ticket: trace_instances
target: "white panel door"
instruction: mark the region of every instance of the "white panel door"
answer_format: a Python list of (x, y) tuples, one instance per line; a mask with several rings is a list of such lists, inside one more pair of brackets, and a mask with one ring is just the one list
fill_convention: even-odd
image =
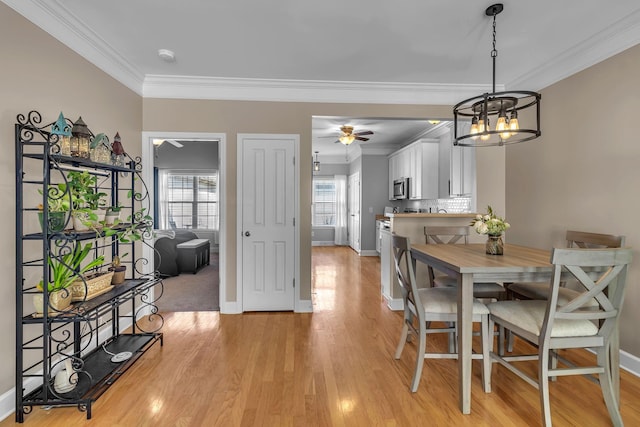
[(294, 161), (295, 157), (295, 139), (269, 139), (265, 137), (247, 137), (242, 140), (242, 200), (238, 202), (242, 212), (241, 236), (242, 254), (242, 269), (243, 311), (294, 310), (295, 248), (295, 198), (296, 194)]
[(359, 173), (350, 174), (348, 181), (348, 216), (349, 214), (348, 222), (349, 246), (359, 253), (361, 248), (360, 245), (360, 182)]

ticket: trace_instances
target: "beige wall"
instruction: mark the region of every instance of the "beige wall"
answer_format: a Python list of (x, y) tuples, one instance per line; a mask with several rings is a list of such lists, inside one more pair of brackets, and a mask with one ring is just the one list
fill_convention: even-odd
[[(227, 254), (226, 273), (226, 289), (228, 301), (236, 301), (236, 263), (237, 227), (236, 220), (237, 204), (236, 195), (237, 133), (276, 133), (299, 134), (301, 139), (300, 159), (312, 159), (311, 137), (312, 115), (365, 117), (452, 118), (451, 107), (439, 106), (341, 104), (262, 102), (155, 99), (144, 99), (143, 131), (227, 133), (227, 169), (226, 184), (227, 204), (224, 209), (226, 217)], [(504, 212), (504, 147), (478, 152), (478, 206), (485, 206), (489, 203), (499, 212)], [(301, 246), (300, 251), (301, 267), (301, 299), (310, 299), (311, 287), (311, 217), (310, 213), (311, 197), (311, 161), (301, 161), (301, 186), (300, 197), (301, 215), (300, 222)]]
[[(640, 247), (640, 230), (638, 218), (640, 203), (638, 188), (640, 181), (640, 144), (638, 135), (640, 108), (640, 44), (603, 62), (542, 90), (541, 119), (543, 136), (537, 140), (506, 148), (506, 194), (507, 206), (506, 215), (512, 226), (507, 234), (510, 242), (528, 244), (544, 248), (564, 245), (564, 231), (569, 229), (625, 235), (627, 245), (636, 248)], [(637, 309), (640, 300), (640, 257), (636, 249), (628, 278), (628, 290), (621, 320), (621, 349), (640, 356), (640, 334), (635, 330), (640, 323), (640, 313)]]
[(45, 123), (54, 121), (62, 109), (66, 117), (75, 120), (80, 114), (94, 133), (104, 132), (111, 138), (119, 130), (125, 149), (133, 156), (140, 156), (140, 138), (142, 122), (142, 98), (114, 80), (20, 16), (4, 4), (0, 2), (0, 52), (3, 58), (0, 74), (0, 144), (3, 154), (0, 158), (0, 189), (4, 202), (0, 206), (0, 222), (5, 226), (3, 243), (0, 247), (0, 270), (4, 279), (0, 287), (0, 389), (0, 395), (14, 387), (15, 335), (15, 253), (14, 249), (15, 219), (15, 205), (14, 124), (19, 113), (25, 114), (32, 110), (39, 110)]

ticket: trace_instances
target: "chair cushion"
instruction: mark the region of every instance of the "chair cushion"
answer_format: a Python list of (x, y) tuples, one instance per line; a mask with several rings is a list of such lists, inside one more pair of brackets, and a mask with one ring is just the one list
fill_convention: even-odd
[[(534, 300), (548, 300), (550, 292), (550, 287), (549, 283), (544, 282), (532, 283), (514, 283), (509, 286), (509, 290), (522, 297)], [(560, 287), (558, 294), (558, 305), (564, 305), (580, 295), (580, 292), (566, 287)], [(591, 299), (584, 307), (597, 307), (598, 303), (595, 299)]]
[[(426, 313), (451, 314), (457, 313), (457, 290), (453, 288), (422, 288), (418, 290), (419, 297)], [(489, 313), (487, 306), (474, 298), (473, 309), (473, 313), (481, 315)]]
[[(492, 317), (499, 323), (500, 318), (532, 334), (539, 336), (546, 312), (547, 301), (537, 300), (525, 300), (523, 301), (500, 301), (491, 303), (487, 305)], [(559, 319), (555, 319), (551, 335), (551, 337), (569, 337), (592, 336), (598, 334), (598, 327), (589, 320)]]
[[(505, 292), (506, 290), (503, 286), (497, 283), (493, 282), (475, 282), (474, 285), (474, 294), (479, 293), (490, 293), (494, 292), (497, 293), (501, 292)], [(447, 275), (443, 275), (434, 277), (434, 287), (457, 287), (457, 279), (453, 277)]]

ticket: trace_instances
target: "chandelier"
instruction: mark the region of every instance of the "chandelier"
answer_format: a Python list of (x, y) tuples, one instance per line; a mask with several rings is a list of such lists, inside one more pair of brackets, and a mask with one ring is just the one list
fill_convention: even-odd
[[(496, 72), (496, 17), (503, 9), (503, 4), (499, 3), (486, 8), (485, 15), (493, 17), (493, 47), (491, 53), (493, 65), (493, 84), (492, 93), (486, 93), (463, 101), (455, 105), (453, 109), (454, 119), (454, 145), (479, 147), (480, 146), (500, 146), (532, 140), (540, 136), (540, 102), (541, 96), (538, 92), (524, 91), (514, 91), (496, 92), (495, 88)], [(459, 135), (459, 122), (467, 122), (470, 118), (471, 124), (468, 133)], [(533, 111), (535, 108), (535, 124), (532, 120)], [(532, 109), (525, 114), (520, 114), (528, 109)]]

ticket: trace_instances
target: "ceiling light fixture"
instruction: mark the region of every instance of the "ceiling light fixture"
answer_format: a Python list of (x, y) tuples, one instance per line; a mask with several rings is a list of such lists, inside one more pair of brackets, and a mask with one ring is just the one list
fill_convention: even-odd
[(355, 135), (351, 134), (347, 134), (349, 135), (343, 135), (339, 137), (339, 141), (343, 144), (346, 145), (350, 145), (355, 139)]
[[(532, 140), (540, 136), (540, 103), (541, 95), (535, 92), (527, 91), (514, 91), (496, 92), (495, 88), (496, 72), (496, 17), (503, 9), (503, 4), (498, 3), (486, 8), (485, 15), (493, 17), (493, 47), (491, 54), (493, 65), (493, 86), (492, 93), (488, 93), (465, 100), (454, 106), (454, 145), (465, 146), (499, 146)], [(471, 125), (468, 132), (458, 136), (459, 122), (466, 122), (470, 117)], [(532, 126), (533, 112), (522, 115), (520, 113), (529, 108), (535, 109), (535, 127), (528, 128), (527, 126)], [(491, 122), (496, 115), (495, 127), (491, 130)], [(520, 121), (525, 122), (525, 128), (521, 125)]]
[(158, 56), (164, 61), (170, 63), (175, 62), (175, 54), (173, 51), (166, 49), (159, 49), (158, 52)]
[(315, 151), (315, 160), (313, 163), (313, 171), (320, 171), (320, 163), (318, 157), (319, 152), (317, 151)]

